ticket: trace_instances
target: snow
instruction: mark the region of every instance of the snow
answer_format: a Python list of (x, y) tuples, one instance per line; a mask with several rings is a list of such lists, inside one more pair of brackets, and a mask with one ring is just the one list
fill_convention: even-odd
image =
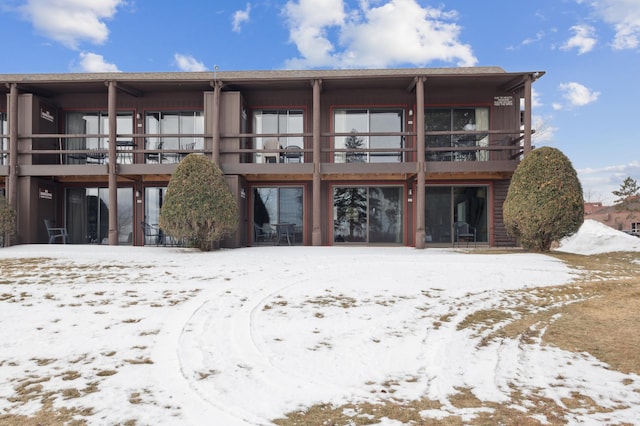
[[(551, 256), (524, 253), (484, 254), (446, 249), (417, 250), (405, 247), (259, 247), (203, 253), (183, 248), (27, 245), (1, 249), (0, 306), (0, 413), (33, 414), (41, 408), (40, 397), (24, 401), (14, 399), (20, 386), (39, 384), (44, 392), (54, 392), (53, 407), (92, 407), (89, 424), (121, 424), (134, 419), (138, 424), (225, 425), (263, 425), (290, 412), (321, 403), (379, 402), (386, 399), (409, 400), (425, 397), (442, 402), (442, 408), (421, 413), (435, 419), (455, 414), (471, 420), (482, 409), (456, 408), (447, 397), (466, 387), (481, 401), (508, 402), (514, 385), (524, 393), (536, 392), (559, 403), (576, 389), (610, 411), (573, 410), (566, 421), (571, 424), (631, 422), (640, 417), (640, 377), (614, 371), (588, 354), (567, 352), (541, 343), (502, 338), (480, 346), (484, 330), (457, 327), (471, 313), (508, 306), (514, 290), (568, 283), (577, 275), (571, 269)], [(639, 250), (620, 232), (612, 236), (587, 221), (579, 233), (561, 244), (561, 250), (582, 253), (594, 250)], [(387, 418), (382, 425), (400, 424)]]
[(557, 250), (567, 252), (587, 255), (621, 251), (640, 251), (640, 238), (625, 233), (614, 229), (602, 223), (592, 220), (585, 220), (579, 231), (575, 234), (562, 240), (560, 246)]

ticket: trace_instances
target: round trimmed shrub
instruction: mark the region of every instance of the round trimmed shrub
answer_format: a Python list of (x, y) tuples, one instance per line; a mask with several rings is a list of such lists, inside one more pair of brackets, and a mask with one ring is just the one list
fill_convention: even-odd
[(165, 233), (177, 239), (187, 241), (191, 246), (196, 247), (203, 251), (211, 250), (215, 243), (236, 230), (238, 225), (238, 208), (236, 199), (225, 180), (222, 172), (218, 166), (203, 155), (189, 154), (178, 165), (168, 184), (164, 202), (161, 209), (159, 224)]
[(504, 223), (508, 233), (519, 239), (523, 247), (531, 251), (542, 252), (549, 251), (552, 243), (577, 232), (584, 220), (584, 201), (582, 188), (576, 172), (570, 161), (560, 150), (550, 147), (544, 147), (531, 151), (518, 166), (512, 178), (503, 209)]

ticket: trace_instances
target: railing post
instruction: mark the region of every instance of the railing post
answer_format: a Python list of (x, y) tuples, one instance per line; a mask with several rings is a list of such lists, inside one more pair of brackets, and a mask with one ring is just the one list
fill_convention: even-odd
[(320, 104), (321, 86), (322, 82), (319, 78), (312, 81), (313, 93), (313, 121), (312, 125), (313, 161), (312, 209), (312, 246), (319, 246), (322, 244), (321, 221), (321, 175), (320, 171), (321, 159), (320, 115)]
[(220, 160), (220, 98), (222, 85), (222, 81), (216, 80), (211, 83), (214, 89), (214, 94), (212, 118), (212, 142), (211, 151), (212, 149), (211, 157), (212, 161), (219, 166)]
[(420, 249), (425, 249), (425, 187), (426, 175), (425, 168), (426, 164), (425, 147), (425, 130), (424, 85), (425, 77), (418, 77), (416, 84), (416, 114), (415, 112), (416, 128), (417, 160), (416, 158), (417, 169), (416, 190), (414, 195), (415, 205), (415, 221), (416, 225), (415, 242), (415, 248)]
[(531, 150), (532, 148), (531, 140), (532, 130), (531, 114), (532, 112), (531, 105), (532, 107), (532, 76), (528, 75), (525, 80), (524, 89), (524, 141), (523, 152), (525, 157)]
[(109, 143), (108, 156), (109, 161), (108, 168), (108, 182), (109, 204), (109, 222), (108, 241), (109, 245), (118, 245), (118, 227), (117, 212), (118, 208), (117, 189), (117, 155), (116, 150), (117, 136), (116, 89), (116, 82), (108, 81), (108, 124), (109, 128), (108, 137), (108, 145)]
[(13, 209), (17, 211), (17, 205), (18, 167), (18, 90), (17, 83), (12, 83), (10, 86), (10, 95), (8, 124), (9, 130), (9, 169), (7, 202)]

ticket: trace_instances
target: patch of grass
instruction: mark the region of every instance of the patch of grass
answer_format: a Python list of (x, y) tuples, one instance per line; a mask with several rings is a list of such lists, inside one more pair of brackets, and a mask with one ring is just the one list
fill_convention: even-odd
[(130, 359), (124, 360), (128, 363), (136, 365), (143, 364), (153, 364), (153, 361), (149, 358), (137, 358), (135, 359)]
[(43, 403), (42, 408), (32, 416), (12, 415), (4, 415), (0, 414), (0, 425), (23, 426), (83, 426), (88, 424), (86, 419), (79, 419), (76, 417), (89, 417), (93, 415), (93, 409), (89, 408), (64, 408), (54, 409), (52, 401), (48, 400)]

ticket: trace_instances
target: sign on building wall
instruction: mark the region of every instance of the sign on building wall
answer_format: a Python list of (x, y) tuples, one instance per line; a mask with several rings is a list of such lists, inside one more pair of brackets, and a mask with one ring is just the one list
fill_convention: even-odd
[(49, 110), (43, 107), (41, 107), (40, 110), (40, 117), (45, 120), (52, 123), (54, 122), (55, 118), (52, 112)]
[(495, 96), (494, 99), (494, 106), (498, 107), (502, 107), (513, 106), (513, 98), (510, 96)]
[(40, 188), (39, 191), (39, 198), (42, 199), (52, 200), (53, 197), (53, 193), (49, 192), (49, 190)]

